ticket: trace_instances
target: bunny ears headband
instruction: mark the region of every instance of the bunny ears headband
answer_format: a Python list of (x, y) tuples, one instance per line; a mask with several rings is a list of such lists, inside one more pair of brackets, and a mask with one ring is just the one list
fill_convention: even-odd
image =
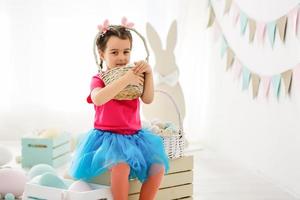
[[(93, 50), (96, 63), (96, 64), (99, 68), (100, 72), (102, 70), (100, 64), (100, 59), (98, 59), (97, 53), (97, 49), (96, 42), (99, 37), (103, 37), (107, 31), (117, 26), (117, 25), (110, 25), (108, 20), (107, 19), (103, 22), (104, 23), (97, 26), (99, 32), (97, 34), (94, 40), (94, 43)], [(121, 25), (119, 25), (127, 29), (128, 30), (135, 32), (141, 39), (143, 42), (146, 52), (147, 55), (145, 59), (148, 63), (149, 57), (149, 52), (145, 39), (137, 30), (133, 28), (134, 24), (130, 22), (127, 21), (127, 18), (123, 17), (121, 21)]]

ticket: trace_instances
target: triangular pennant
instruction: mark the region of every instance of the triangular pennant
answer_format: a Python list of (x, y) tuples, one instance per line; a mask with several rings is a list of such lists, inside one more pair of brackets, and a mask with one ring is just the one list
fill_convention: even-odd
[(252, 42), (253, 42), (256, 30), (256, 23), (253, 19), (249, 19), (249, 41)]
[(286, 95), (290, 93), (292, 78), (292, 71), (291, 69), (282, 73), (282, 77), (285, 85), (285, 93)]
[(266, 30), (266, 24), (262, 22), (258, 22), (257, 24), (257, 28), (256, 31), (257, 29), (256, 37), (257, 35), (257, 40), (261, 43), (265, 42), (264, 41), (265, 34)]
[(226, 0), (225, 4), (224, 15), (228, 13), (231, 7), (232, 1), (233, 0)]
[(236, 4), (234, 3), (232, 3), (231, 10), (232, 20), (234, 21), (232, 21), (234, 26), (237, 24), (238, 18), (240, 14), (239, 15), (239, 10)]
[(208, 21), (207, 28), (211, 26), (212, 26), (213, 22), (214, 24), (215, 18), (215, 14), (212, 6), (209, 7), (210, 12), (209, 13), (209, 17)]
[(298, 14), (299, 10), (298, 6), (294, 8), (288, 15), (288, 22), (292, 25), (292, 29), (295, 34), (297, 35), (297, 28)]
[(293, 83), (296, 83), (298, 88), (299, 88), (300, 91), (300, 64), (298, 64), (293, 70)]
[(235, 79), (239, 78), (242, 70), (242, 66), (240, 62), (236, 57), (234, 60), (234, 61), (232, 69), (234, 74), (234, 79)]
[(297, 27), (296, 25), (297, 32), (296, 30), (297, 33), (296, 34), (300, 36), (300, 8), (298, 11), (297, 22)]
[(253, 98), (256, 98), (258, 94), (260, 81), (260, 77), (256, 74), (252, 74), (251, 76), (252, 80), (252, 86), (253, 94)]
[(219, 23), (216, 21), (214, 26), (213, 27), (213, 35), (212, 36), (213, 42), (218, 42), (216, 41), (220, 38), (221, 34), (221, 31)]
[(243, 67), (243, 72), (242, 70), (243, 76), (242, 89), (244, 90), (248, 89), (251, 76), (251, 74), (249, 70), (245, 67)]
[(223, 58), (224, 55), (227, 50), (228, 46), (226, 39), (225, 39), (223, 35), (221, 43), (221, 57)]
[(274, 75), (272, 78), (272, 83), (274, 91), (274, 93), (278, 98), (279, 96), (280, 86), (281, 80), (281, 76), (279, 73), (278, 75)]
[(227, 71), (230, 67), (231, 68), (232, 65), (234, 60), (234, 55), (233, 51), (229, 48), (228, 47), (227, 54), (227, 62), (226, 69)]
[(284, 16), (278, 19), (276, 24), (279, 32), (279, 35), (282, 41), (285, 42), (286, 31), (287, 23), (287, 16)]
[(269, 40), (272, 47), (273, 47), (275, 39), (276, 23), (274, 22), (269, 22), (267, 25), (267, 29), (269, 37)]
[(266, 97), (268, 97), (270, 87), (271, 77), (267, 76), (263, 76), (262, 79), (263, 92)]
[(243, 36), (244, 34), (245, 33), (248, 21), (248, 17), (244, 14), (246, 13), (240, 12), (240, 31)]

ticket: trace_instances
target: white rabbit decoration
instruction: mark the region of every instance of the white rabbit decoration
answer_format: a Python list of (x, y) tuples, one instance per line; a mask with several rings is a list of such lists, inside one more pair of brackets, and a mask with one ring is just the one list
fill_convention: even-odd
[(185, 116), (185, 105), (184, 96), (179, 81), (179, 72), (175, 57), (174, 50), (176, 45), (177, 35), (177, 24), (175, 20), (173, 22), (167, 36), (167, 42), (166, 49), (163, 49), (161, 40), (158, 34), (150, 23), (147, 23), (146, 28), (147, 37), (155, 56), (155, 63), (153, 68), (155, 88), (154, 100), (151, 104), (147, 105), (143, 104), (142, 109), (144, 117), (148, 120), (158, 119), (164, 121), (169, 121), (175, 124), (180, 127), (178, 116), (176, 109), (169, 97), (165, 94), (157, 91), (163, 91), (169, 94), (175, 102), (178, 107), (182, 121)]

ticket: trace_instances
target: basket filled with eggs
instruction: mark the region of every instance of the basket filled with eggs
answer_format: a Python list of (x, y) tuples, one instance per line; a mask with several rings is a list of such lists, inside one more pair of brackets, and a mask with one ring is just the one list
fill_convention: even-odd
[(155, 92), (158, 92), (166, 95), (170, 99), (174, 106), (175, 107), (179, 122), (179, 127), (172, 122), (165, 122), (158, 119), (155, 119), (149, 122), (143, 122), (143, 127), (150, 130), (151, 131), (158, 135), (162, 138), (165, 150), (167, 155), (168, 155), (169, 159), (174, 159), (179, 158), (184, 156), (185, 141), (183, 127), (181, 117), (178, 106), (177, 105), (171, 95), (164, 91), (159, 90), (155, 90)]

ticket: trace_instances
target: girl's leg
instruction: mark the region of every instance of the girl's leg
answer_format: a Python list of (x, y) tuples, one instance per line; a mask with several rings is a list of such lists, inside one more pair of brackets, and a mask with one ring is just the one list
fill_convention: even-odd
[(113, 198), (115, 200), (126, 200), (128, 199), (129, 183), (128, 176), (129, 178), (130, 169), (129, 165), (125, 163), (119, 163), (111, 168), (111, 187)]
[(153, 164), (150, 168), (148, 180), (143, 183), (142, 186), (140, 194), (140, 200), (154, 200), (154, 199), (159, 188), (161, 182), (164, 175), (164, 170), (165, 172), (164, 166), (160, 164)]

